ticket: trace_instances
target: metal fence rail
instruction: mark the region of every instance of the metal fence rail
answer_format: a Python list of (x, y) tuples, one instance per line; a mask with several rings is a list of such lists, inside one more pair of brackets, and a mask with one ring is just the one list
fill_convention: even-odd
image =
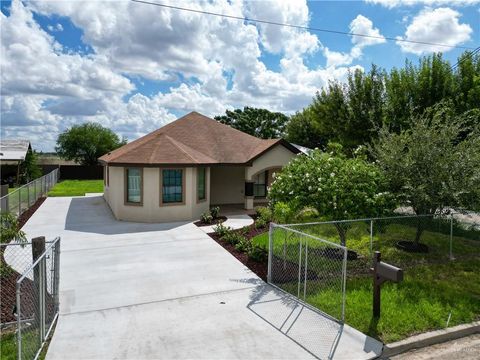
[(47, 246), (45, 250), (23, 273), (18, 279), (16, 283), (16, 306), (17, 328), (17, 357), (19, 360), (26, 359), (37, 359), (58, 315), (59, 307), (59, 276), (60, 254), (60, 238), (58, 237)]
[[(315, 236), (284, 226), (272, 223), (270, 227), (269, 235), (268, 282), (278, 288), (296, 297), (300, 301), (319, 310), (333, 320), (343, 324), (345, 317), (345, 295), (346, 273), (347, 251), (346, 247), (327, 241)], [(316, 294), (314, 299), (309, 295)]]
[(59, 169), (56, 169), (51, 172), (20, 187), (0, 198), (0, 207), (2, 212), (9, 212), (16, 215), (17, 217), (30, 208), (38, 199), (46, 194), (59, 180)]

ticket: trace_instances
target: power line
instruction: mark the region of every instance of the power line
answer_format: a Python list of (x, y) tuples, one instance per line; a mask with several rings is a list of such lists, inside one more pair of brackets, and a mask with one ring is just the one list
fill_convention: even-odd
[(190, 12), (207, 15), (217, 16), (232, 19), (240, 20), (248, 22), (257, 23), (280, 26), (305, 30), (352, 36), (355, 36), (367, 38), (381, 39), (400, 42), (428, 45), (460, 49), (469, 50), (473, 50), (473, 48), (469, 47), (451, 45), (436, 43), (403, 39), (396, 39), (398, 38), (380, 36), (363, 34), (319, 28), (277, 22), (231, 15), (223, 14), (188, 8), (164, 4), (141, 0), (130, 0), (133, 2), (151, 5), (166, 8)]
[(464, 62), (469, 58), (472, 58), (473, 60), (473, 56), (480, 53), (480, 46), (471, 52), (468, 52), (463, 59), (457, 61), (451, 68), (452, 71), (456, 70), (460, 64), (461, 65)]

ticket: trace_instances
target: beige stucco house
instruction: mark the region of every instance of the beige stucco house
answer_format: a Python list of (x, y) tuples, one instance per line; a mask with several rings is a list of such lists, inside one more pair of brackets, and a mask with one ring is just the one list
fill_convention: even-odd
[(237, 204), (245, 209), (252, 209), (255, 205), (266, 201), (267, 186), (272, 182), (272, 174), (288, 163), (299, 151), (296, 147), (281, 139), (260, 139), (249, 135), (195, 112), (193, 112), (155, 131), (105, 155), (99, 159), (104, 168), (104, 196), (116, 219), (145, 222), (166, 222), (198, 219), (200, 215), (214, 205)]

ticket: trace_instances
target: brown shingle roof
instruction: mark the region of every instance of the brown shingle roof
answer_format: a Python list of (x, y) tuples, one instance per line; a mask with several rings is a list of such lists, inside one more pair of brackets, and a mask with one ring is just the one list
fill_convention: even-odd
[(273, 146), (281, 144), (297, 154), (298, 150), (287, 142), (281, 139), (259, 139), (211, 119), (196, 112), (192, 112), (165, 126), (100, 157), (101, 162), (113, 165), (143, 164), (148, 165), (198, 165), (221, 164), (245, 164), (251, 161)]

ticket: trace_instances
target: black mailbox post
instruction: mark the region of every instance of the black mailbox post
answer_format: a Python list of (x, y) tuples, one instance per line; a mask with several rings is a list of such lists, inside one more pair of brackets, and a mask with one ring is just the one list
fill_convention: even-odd
[(375, 251), (373, 258), (373, 268), (371, 268), (373, 275), (373, 316), (377, 318), (380, 317), (380, 309), (381, 289), (381, 285), (386, 281), (392, 281), (397, 283), (403, 281), (403, 270), (387, 263), (381, 262), (381, 254), (379, 251)]

